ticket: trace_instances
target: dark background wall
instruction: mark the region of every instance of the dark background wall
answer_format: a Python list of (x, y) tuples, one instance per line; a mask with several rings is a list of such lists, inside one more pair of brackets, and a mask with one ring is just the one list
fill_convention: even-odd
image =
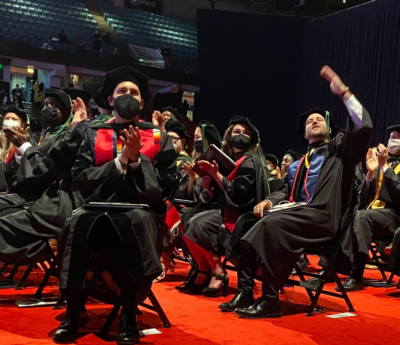
[(304, 41), (304, 57), (302, 81), (302, 107), (307, 108), (317, 104), (333, 112), (340, 127), (346, 126), (347, 112), (342, 103), (330, 94), (330, 89), (325, 87), (324, 81), (319, 79), (318, 72), (322, 65), (329, 64), (343, 79), (370, 113), (374, 124), (374, 144), (387, 142), (386, 127), (392, 124), (400, 124), (400, 0), (379, 0), (313, 21), (306, 26)]
[(201, 99), (201, 117), (212, 121), (223, 135), (232, 115), (237, 114), (249, 117), (260, 131), (264, 150), (281, 156), (288, 148), (302, 148), (294, 134), (298, 115), (300, 111), (301, 74), (304, 28), (309, 19), (304, 18), (229, 12), (213, 10), (198, 10), (197, 14)]

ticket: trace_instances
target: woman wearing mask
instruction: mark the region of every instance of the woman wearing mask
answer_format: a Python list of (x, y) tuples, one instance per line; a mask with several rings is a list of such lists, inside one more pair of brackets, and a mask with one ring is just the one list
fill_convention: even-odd
[[(202, 119), (195, 131), (194, 140), (194, 149), (192, 153), (192, 161), (186, 160), (178, 165), (179, 182), (179, 187), (175, 195), (175, 199), (180, 199), (194, 201), (198, 204), (193, 208), (187, 208), (183, 206), (174, 205), (183, 218), (181, 220), (183, 224), (194, 215), (209, 208), (213, 201), (217, 205), (217, 192), (212, 200), (203, 188), (201, 184), (201, 178), (191, 170), (204, 151), (203, 146), (203, 138), (201, 126), (204, 126), (204, 141), (206, 146), (213, 144), (219, 148), (221, 147), (221, 139), (217, 130), (211, 122)], [(158, 282), (164, 279), (172, 260), (172, 254), (178, 242), (180, 237), (171, 232), (164, 238), (161, 261), (163, 272), (154, 282)], [(167, 124), (167, 133), (170, 122), (184, 126), (178, 122), (170, 121)], [(185, 289), (186, 283), (176, 288), (180, 290)], [(205, 192), (203, 196), (203, 190)]]
[[(225, 133), (222, 148), (223, 152), (232, 158), (236, 163), (236, 168), (227, 178), (221, 175), (216, 162), (211, 163), (204, 161), (199, 161), (199, 167), (206, 172), (209, 176), (202, 178), (202, 185), (211, 197), (215, 192), (220, 193), (220, 209), (201, 212), (193, 217), (187, 224), (187, 229), (184, 239), (197, 263), (200, 268), (195, 281), (190, 287), (191, 293), (202, 293), (208, 297), (218, 297), (220, 287), (224, 284), (224, 295), (227, 295), (229, 280), (228, 276), (222, 267), (221, 256), (225, 254), (236, 220), (243, 214), (251, 211), (258, 201), (264, 199), (265, 193), (264, 182), (266, 178), (263, 167), (263, 163), (260, 158), (259, 133), (249, 119), (236, 115), (231, 118), (229, 127)], [(216, 186), (212, 187), (213, 182)]]
[[(6, 109), (6, 113), (3, 120), (3, 128), (10, 128), (22, 132), (26, 132), (28, 126), (27, 121), (27, 117), (26, 113), (22, 110), (12, 105)], [(6, 136), (2, 135), (1, 140), (1, 148), (2, 148), (0, 156), (1, 161), (5, 162), (5, 163), (9, 162), (14, 159), (14, 152), (18, 157), (18, 151), (16, 151), (14, 146), (10, 140)]]

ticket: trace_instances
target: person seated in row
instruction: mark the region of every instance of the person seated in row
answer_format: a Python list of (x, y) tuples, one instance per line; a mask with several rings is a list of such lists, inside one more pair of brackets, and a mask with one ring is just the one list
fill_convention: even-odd
[[(71, 216), (73, 209), (80, 207), (82, 203), (82, 199), (71, 180), (71, 169), (77, 154), (84, 131), (87, 127), (86, 117), (82, 117), (84, 105), (81, 99), (74, 101), (72, 105), (69, 96), (63, 92), (56, 90), (46, 90), (45, 106), (40, 117), (43, 128), (49, 128), (49, 134), (39, 147), (29, 142), (27, 137), (18, 136), (19, 143), (15, 142), (20, 152), (19, 167), (15, 175), (16, 185), (29, 191), (35, 191), (44, 190), (37, 200), (32, 199), (29, 204), (24, 203), (22, 207), (8, 207), (8, 214), (3, 214), (0, 218), (0, 258), (4, 261), (12, 263), (32, 263), (48, 260), (48, 240), (57, 240), (67, 218)], [(70, 126), (58, 129), (59, 133), (52, 135), (55, 124), (60, 123), (63, 110), (66, 119), (67, 110), (70, 114), (72, 107), (75, 114)], [(23, 134), (15, 130), (15, 134)], [(26, 183), (19, 183), (26, 180)]]
[[(192, 169), (200, 156), (204, 152), (204, 148), (212, 144), (221, 149), (221, 138), (218, 131), (212, 123), (206, 120), (201, 120), (196, 128), (194, 135), (194, 149), (192, 153), (191, 160), (186, 159), (179, 161), (179, 156), (177, 161), (178, 167), (179, 187), (175, 195), (175, 199), (194, 201), (197, 205), (193, 208), (189, 208), (182, 205), (175, 205), (176, 209), (181, 215), (181, 222), (178, 229), (183, 231), (184, 225), (193, 215), (200, 212), (208, 207), (213, 203), (210, 196), (201, 185), (202, 180)], [(157, 278), (156, 283), (165, 278), (166, 273), (172, 261), (172, 254), (180, 238), (179, 234), (174, 231), (169, 231), (164, 239), (163, 247), (162, 251), (161, 264), (163, 268), (163, 273)], [(173, 135), (177, 135), (184, 136), (185, 131), (183, 125), (174, 121), (169, 121), (166, 125), (168, 134), (170, 135), (169, 126), (169, 122), (182, 129), (171, 133)], [(191, 271), (189, 276), (194, 274), (197, 264), (193, 262)], [(185, 289), (186, 285), (184, 282), (182, 285), (177, 287), (177, 289)], [(216, 192), (212, 198), (216, 203), (218, 199)], [(181, 152), (181, 150), (178, 146), (176, 153)], [(204, 144), (203, 139), (202, 127), (204, 134)]]
[[(254, 214), (261, 219), (242, 237), (238, 273), (238, 292), (230, 302), (221, 304), (219, 308), (226, 311), (233, 311), (243, 318), (278, 318), (282, 316), (281, 307), (279, 300), (279, 291), (285, 284), (306, 246), (323, 244), (335, 238), (339, 225), (346, 222), (340, 219), (346, 214), (350, 204), (355, 167), (365, 154), (372, 136), (372, 122), (368, 113), (331, 68), (324, 66), (321, 71), (321, 76), (329, 82), (333, 94), (341, 97), (350, 114), (348, 129), (329, 140), (330, 135), (334, 136), (335, 129), (331, 115), (327, 124), (327, 112), (317, 108), (311, 109), (300, 116), (297, 128), (297, 132), (303, 144), (308, 147), (308, 153), (298, 162), (289, 167), (286, 188), (271, 194), (254, 208)], [(307, 204), (280, 212), (267, 214), (263, 213), (284, 200), (292, 202), (303, 202)], [(262, 295), (255, 303), (253, 295), (254, 276), (262, 263)]]
[(11, 140), (3, 133), (7, 131), (6, 128), (10, 128), (24, 134), (29, 138), (28, 117), (24, 111), (12, 105), (7, 107), (3, 120), (3, 132), (1, 136), (1, 147), (0, 158), (1, 162), (0, 181), (0, 192), (7, 192), (12, 184), (15, 182), (16, 174), (22, 156), (12, 143)]
[(236, 162), (236, 169), (228, 176), (222, 176), (216, 162), (199, 161), (199, 167), (210, 176), (202, 177), (202, 183), (211, 196), (214, 192), (210, 187), (212, 180), (218, 185), (213, 189), (218, 189), (221, 194), (220, 205), (219, 209), (201, 212), (191, 218), (188, 223), (184, 238), (199, 267), (199, 271), (195, 282), (190, 288), (191, 293), (203, 293), (209, 297), (217, 297), (220, 287), (224, 283), (224, 295), (227, 291), (229, 278), (222, 266), (221, 257), (225, 252), (229, 243), (231, 233), (237, 220), (241, 215), (250, 211), (266, 194), (266, 189), (264, 185), (266, 178), (260, 158), (260, 142), (258, 130), (254, 126), (249, 119), (235, 114), (231, 120), (223, 140), (222, 151)]
[(353, 264), (353, 271), (342, 286), (348, 291), (364, 290), (363, 276), (365, 265), (369, 256), (369, 252), (372, 240), (376, 237), (380, 236), (393, 235), (400, 225), (400, 125), (394, 125), (387, 128), (390, 136), (387, 147), (380, 143), (378, 147), (369, 149), (366, 158), (366, 166), (368, 172), (362, 184), (360, 189), (358, 210), (356, 211), (355, 218), (350, 234), (351, 236), (343, 245), (343, 250)]
[(150, 205), (143, 208), (113, 210), (108, 208), (78, 209), (66, 223), (58, 243), (60, 279), (60, 291), (66, 295), (67, 307), (65, 316), (54, 335), (53, 340), (59, 342), (71, 341), (77, 337), (79, 328), (89, 322), (85, 307), (85, 284), (89, 258), (93, 258), (92, 254), (97, 254), (97, 262), (109, 272), (121, 292), (122, 313), (120, 327), (117, 338), (117, 344), (135, 344), (139, 339), (136, 317), (137, 304), (139, 296), (146, 289), (143, 297), (146, 298), (152, 281), (162, 272), (157, 247), (158, 237), (163, 235), (163, 226), (166, 210), (166, 202), (176, 182), (176, 154), (170, 137), (157, 129), (150, 123), (139, 122), (139, 113), (148, 98), (148, 77), (128, 66), (107, 72), (101, 91), (102, 95), (114, 109), (115, 119), (108, 123), (94, 125), (86, 130), (76, 161), (72, 169), (72, 177), (85, 202), (102, 202), (108, 204), (112, 202)]
[[(0, 217), (3, 215), (13, 213), (24, 208), (24, 206), (37, 200), (42, 196), (44, 192), (51, 184), (53, 180), (49, 178), (52, 174), (51, 167), (45, 162), (36, 160), (38, 151), (41, 155), (46, 156), (51, 148), (58, 139), (58, 135), (64, 131), (72, 120), (71, 113), (71, 102), (69, 96), (57, 90), (49, 89), (46, 92), (46, 103), (41, 113), (39, 118), (42, 128), (47, 129), (47, 133), (45, 137), (41, 137), (38, 146), (31, 144), (28, 128), (23, 131), (17, 128), (4, 128), (3, 133), (7, 138), (19, 152), (22, 157), (13, 184), (8, 186), (8, 193), (0, 195)], [(0, 253), (4, 249), (0, 247)]]
[(288, 172), (288, 168), (289, 168), (291, 164), (301, 159), (303, 155), (291, 149), (289, 149), (284, 155), (281, 164), (280, 172), (281, 174), (281, 178), (284, 179), (286, 178)]
[[(165, 129), (173, 144), (177, 157), (177, 165), (178, 177), (180, 182), (174, 198), (182, 199), (186, 190), (186, 182), (182, 180), (184, 176), (182, 169), (184, 163), (192, 161), (191, 157), (186, 153), (185, 148), (190, 140), (190, 136), (186, 131), (185, 126), (179, 122), (175, 121), (168, 121), (165, 125)], [(164, 279), (172, 260), (172, 253), (174, 249), (174, 244), (177, 243), (173, 241), (173, 231), (168, 231), (163, 241), (163, 249), (161, 257), (161, 264), (163, 271), (160, 276), (155, 279), (154, 282), (158, 282)], [(170, 207), (174, 207), (172, 204)]]
[(154, 111), (152, 117), (152, 121), (153, 125), (160, 129), (160, 131), (165, 132), (166, 132), (165, 126), (167, 122), (172, 121), (180, 122), (180, 118), (181, 116), (175, 108), (170, 105), (162, 109), (162, 113), (158, 111)]

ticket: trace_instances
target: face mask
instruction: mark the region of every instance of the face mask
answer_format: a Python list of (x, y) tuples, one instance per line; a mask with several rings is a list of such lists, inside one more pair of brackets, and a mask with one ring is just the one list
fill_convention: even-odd
[(141, 109), (140, 108), (140, 103), (133, 96), (129, 94), (125, 94), (114, 99), (114, 108), (117, 114), (122, 118), (128, 120), (134, 119), (139, 113)]
[(400, 139), (390, 139), (389, 138), (388, 147), (390, 154), (398, 154), (400, 150)]
[(177, 145), (176, 143), (173, 143), (173, 146), (175, 150), (176, 150), (178, 146)]
[(41, 114), (39, 117), (40, 125), (41, 123), (42, 128), (47, 128), (51, 125), (54, 125), (58, 120), (57, 114), (58, 110), (59, 109), (55, 108), (46, 107), (42, 109)]
[(198, 140), (194, 141), (194, 148), (196, 151), (197, 152), (202, 153), (204, 152), (203, 148), (203, 144), (202, 140)]
[(12, 120), (5, 120), (3, 123), (3, 127), (6, 128), (13, 128), (20, 127), (20, 125), (18, 121)]
[(231, 142), (233, 147), (234, 147), (241, 151), (248, 151), (246, 150), (250, 147), (251, 141), (252, 140), (248, 137), (242, 134), (237, 135), (233, 136)]

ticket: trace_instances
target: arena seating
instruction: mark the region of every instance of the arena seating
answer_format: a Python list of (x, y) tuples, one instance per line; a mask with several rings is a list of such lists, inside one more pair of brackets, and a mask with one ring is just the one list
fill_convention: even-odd
[(172, 53), (171, 61), (174, 65), (173, 68), (186, 72), (198, 73), (197, 58), (197, 38), (196, 25), (195, 21), (189, 19), (169, 16), (164, 16), (144, 11), (116, 7), (108, 0), (95, 0), (97, 5), (104, 18), (118, 36), (124, 39), (127, 43), (162, 50), (166, 43), (171, 49)]
[[(79, 0), (58, 1), (54, 0), (0, 0), (0, 20), (1, 39), (28, 43), (40, 48), (47, 40), (58, 37), (60, 30), (64, 30), (70, 42), (69, 45), (53, 42), (53, 49), (57, 49), (76, 52), (84, 55), (88, 54), (97, 55), (92, 49), (92, 37), (94, 30), (99, 28), (95, 20), (83, 3)], [(162, 50), (166, 43), (172, 50), (171, 64), (174, 70), (185, 72), (198, 73), (196, 23), (192, 20), (183, 18), (164, 16), (143, 11), (115, 7), (110, 0), (92, 0), (97, 6), (104, 18), (115, 33), (120, 38), (128, 45), (135, 45)], [(78, 51), (75, 46), (77, 40), (84, 41), (87, 49)]]
[[(39, 47), (47, 40), (53, 38), (57, 38), (61, 29), (64, 29), (67, 36), (71, 43), (78, 39), (83, 39), (87, 47), (91, 47), (91, 38), (97, 26), (96, 22), (80, 0), (70, 0), (66, 2), (46, 0), (0, 0), (0, 27), (2, 35), (2, 39), (11, 40), (16, 40), (31, 44)], [(72, 49), (69, 45), (54, 43), (54, 49)]]

